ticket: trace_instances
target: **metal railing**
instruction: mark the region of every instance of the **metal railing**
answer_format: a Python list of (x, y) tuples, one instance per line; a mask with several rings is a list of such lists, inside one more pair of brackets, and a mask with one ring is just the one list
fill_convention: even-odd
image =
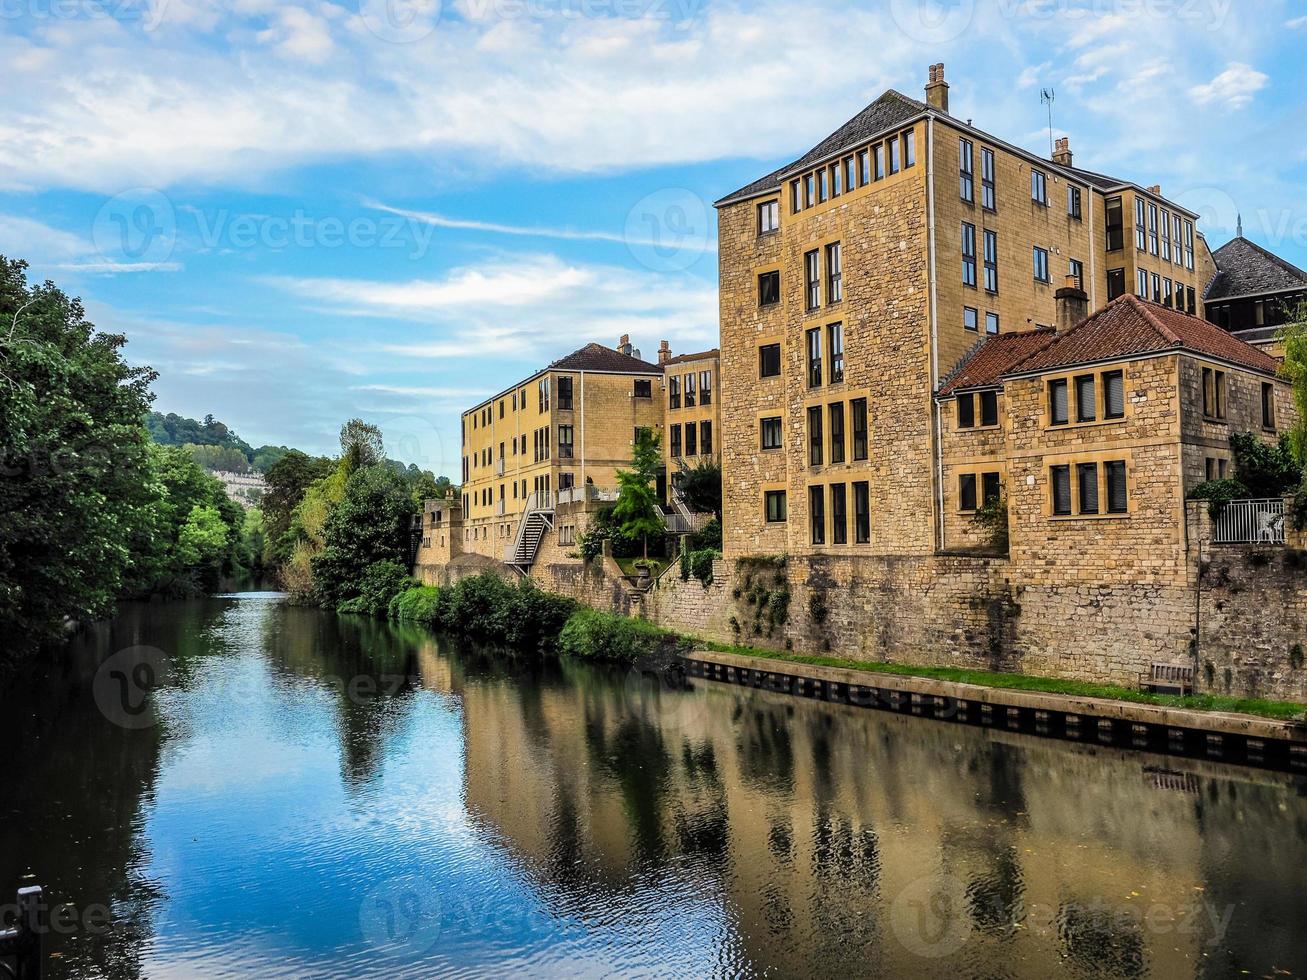
[(557, 493), (557, 501), (560, 505), (588, 501), (603, 502), (616, 502), (618, 493), (614, 490), (603, 489), (589, 485), (560, 489)]
[(1255, 543), (1262, 544), (1285, 544), (1285, 502), (1281, 497), (1268, 499), (1242, 500), (1229, 501), (1214, 522), (1213, 542), (1220, 544)]

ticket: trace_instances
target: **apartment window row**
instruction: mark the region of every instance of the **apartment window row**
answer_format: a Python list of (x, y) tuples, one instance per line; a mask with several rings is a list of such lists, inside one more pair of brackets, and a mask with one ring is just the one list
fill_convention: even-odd
[(668, 404), (670, 409), (691, 408), (697, 405), (706, 406), (713, 404), (713, 378), (710, 369), (698, 372), (692, 372), (682, 375), (668, 377)]
[(1139, 297), (1195, 316), (1197, 312), (1197, 298), (1195, 289), (1178, 281), (1140, 268), (1137, 272), (1136, 293)]
[[(961, 199), (968, 204), (975, 204), (975, 182), (976, 156), (974, 143), (968, 139), (962, 139), (960, 143), (959, 186)], [(989, 148), (982, 147), (980, 151), (981, 191), (981, 204), (983, 209), (990, 212), (996, 212), (996, 161), (995, 152)]]
[(1128, 513), (1127, 467), (1125, 461), (1109, 461), (1102, 463), (1093, 462), (1050, 466), (1051, 508), (1054, 516), (1093, 516), (1102, 514), (1119, 515)]
[[(852, 531), (854, 544), (865, 544), (870, 542), (870, 515), (869, 482), (862, 481), (849, 484), (839, 483), (809, 487), (809, 517), (811, 542), (815, 545), (826, 545), (828, 529), (830, 544), (845, 545), (849, 543), (850, 525), (850, 487), (852, 499)], [(827, 504), (829, 500), (829, 521)]]
[(956, 396), (957, 425), (958, 429), (969, 429), (994, 427), (999, 424), (998, 409), (998, 391), (993, 391), (963, 393)]
[(704, 420), (698, 423), (672, 424), (669, 429), (669, 440), (670, 454), (672, 458), (692, 457), (701, 455), (708, 456), (713, 454), (713, 438), (712, 421)]
[[(966, 331), (979, 333), (980, 325), (980, 311), (972, 307), (963, 307), (963, 326)], [(984, 314), (986, 334), (997, 335), (1000, 331), (1000, 314), (987, 310)]]
[(551, 448), (550, 427), (546, 426), (533, 431), (533, 461), (537, 463), (551, 459)]
[(847, 402), (835, 402), (820, 406), (810, 406), (807, 410), (808, 460), (810, 466), (836, 465), (845, 463), (850, 456), (855, 463), (867, 460), (869, 451), (868, 404), (866, 398), (857, 398)]
[(1064, 378), (1050, 380), (1047, 385), (1049, 424), (1053, 426), (1070, 425), (1073, 417), (1076, 424), (1118, 420), (1125, 417), (1125, 399), (1123, 370), (1112, 370), (1096, 373), (1078, 375), (1070, 379)]
[(815, 327), (806, 331), (807, 380), (809, 388), (821, 387), (823, 382), (832, 385), (844, 382), (844, 335), (842, 322), (834, 322), (822, 327)]
[(790, 200), (792, 213), (797, 213), (915, 166), (916, 160), (916, 130), (906, 130), (872, 144), (790, 181)]
[(1194, 270), (1194, 226), (1192, 221), (1141, 197), (1136, 197), (1135, 217), (1136, 247), (1139, 252), (1145, 252), (1166, 262), (1181, 265), (1190, 270)]
[(958, 510), (962, 512), (974, 513), (982, 507), (1000, 499), (1002, 495), (1002, 485), (1001, 474), (997, 472), (959, 474)]
[[(842, 251), (840, 242), (832, 242), (819, 249), (812, 249), (804, 254), (805, 308), (810, 311), (818, 309), (822, 306), (823, 288), (827, 306), (842, 302)], [(825, 261), (825, 275), (823, 280), (822, 269), (823, 252)], [(779, 299), (779, 279), (777, 278), (775, 293)], [(762, 284), (760, 280), (760, 302), (762, 294)]]

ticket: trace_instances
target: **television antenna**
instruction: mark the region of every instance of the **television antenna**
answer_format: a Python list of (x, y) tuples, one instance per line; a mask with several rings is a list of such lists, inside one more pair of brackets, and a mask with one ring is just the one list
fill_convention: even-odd
[(1049, 131), (1050, 145), (1050, 157), (1056, 152), (1053, 121), (1053, 112), (1056, 95), (1054, 89), (1044, 88), (1041, 91), (1041, 104), (1046, 104), (1048, 108)]

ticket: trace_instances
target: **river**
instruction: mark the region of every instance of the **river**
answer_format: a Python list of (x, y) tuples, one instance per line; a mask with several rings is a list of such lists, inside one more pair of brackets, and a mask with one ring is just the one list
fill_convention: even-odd
[(0, 733), (7, 748), (0, 808), (0, 904), (21, 884), (41, 884), (57, 925), (46, 940), (51, 977), (550, 976), (1147, 977), (1302, 975), (1307, 966), (1307, 781), (1300, 777), (836, 706), (707, 682), (671, 691), (631, 671), (570, 663), (545, 665), (440, 639), (423, 631), (285, 606), (274, 593), (249, 593), (188, 602), (125, 606), (115, 620), (74, 643), (64, 665), (12, 692), (0, 706)]

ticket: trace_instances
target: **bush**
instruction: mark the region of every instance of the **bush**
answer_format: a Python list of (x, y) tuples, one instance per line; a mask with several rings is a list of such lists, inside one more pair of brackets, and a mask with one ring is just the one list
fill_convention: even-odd
[(1229, 502), (1238, 499), (1247, 499), (1250, 495), (1249, 488), (1237, 479), (1229, 478), (1225, 479), (1208, 481), (1198, 485), (1190, 494), (1191, 499), (1205, 500), (1209, 501), (1209, 514), (1213, 520), (1219, 518)]
[(722, 547), (722, 524), (716, 517), (709, 521), (699, 530), (692, 533), (688, 536), (688, 549), (692, 551), (701, 551), (705, 550), (720, 551)]
[(1010, 546), (1008, 508), (1006, 499), (996, 498), (988, 501), (976, 511), (972, 518), (975, 523), (984, 529), (987, 534), (990, 547), (1004, 553), (1008, 552)]
[(682, 580), (687, 580), (692, 576), (699, 581), (706, 587), (713, 582), (713, 561), (720, 557), (720, 552), (712, 548), (692, 551), (683, 551), (681, 555), (680, 570)]
[(358, 586), (358, 595), (337, 605), (337, 612), (379, 616), (387, 613), (392, 600), (412, 585), (412, 580), (403, 566), (393, 561), (381, 561), (368, 566)]
[(488, 573), (465, 579), (450, 587), (414, 587), (395, 597), (389, 607), (391, 618), (425, 625), (430, 628), (461, 634), (471, 639), (500, 644), (524, 652), (554, 652), (562, 629), (577, 607), (574, 600), (543, 591), (527, 579), (511, 586), (495, 575)]
[(622, 617), (587, 608), (578, 609), (568, 620), (559, 639), (561, 653), (580, 659), (633, 663), (643, 658), (655, 655), (669, 648), (687, 643), (683, 639), (644, 620)]

